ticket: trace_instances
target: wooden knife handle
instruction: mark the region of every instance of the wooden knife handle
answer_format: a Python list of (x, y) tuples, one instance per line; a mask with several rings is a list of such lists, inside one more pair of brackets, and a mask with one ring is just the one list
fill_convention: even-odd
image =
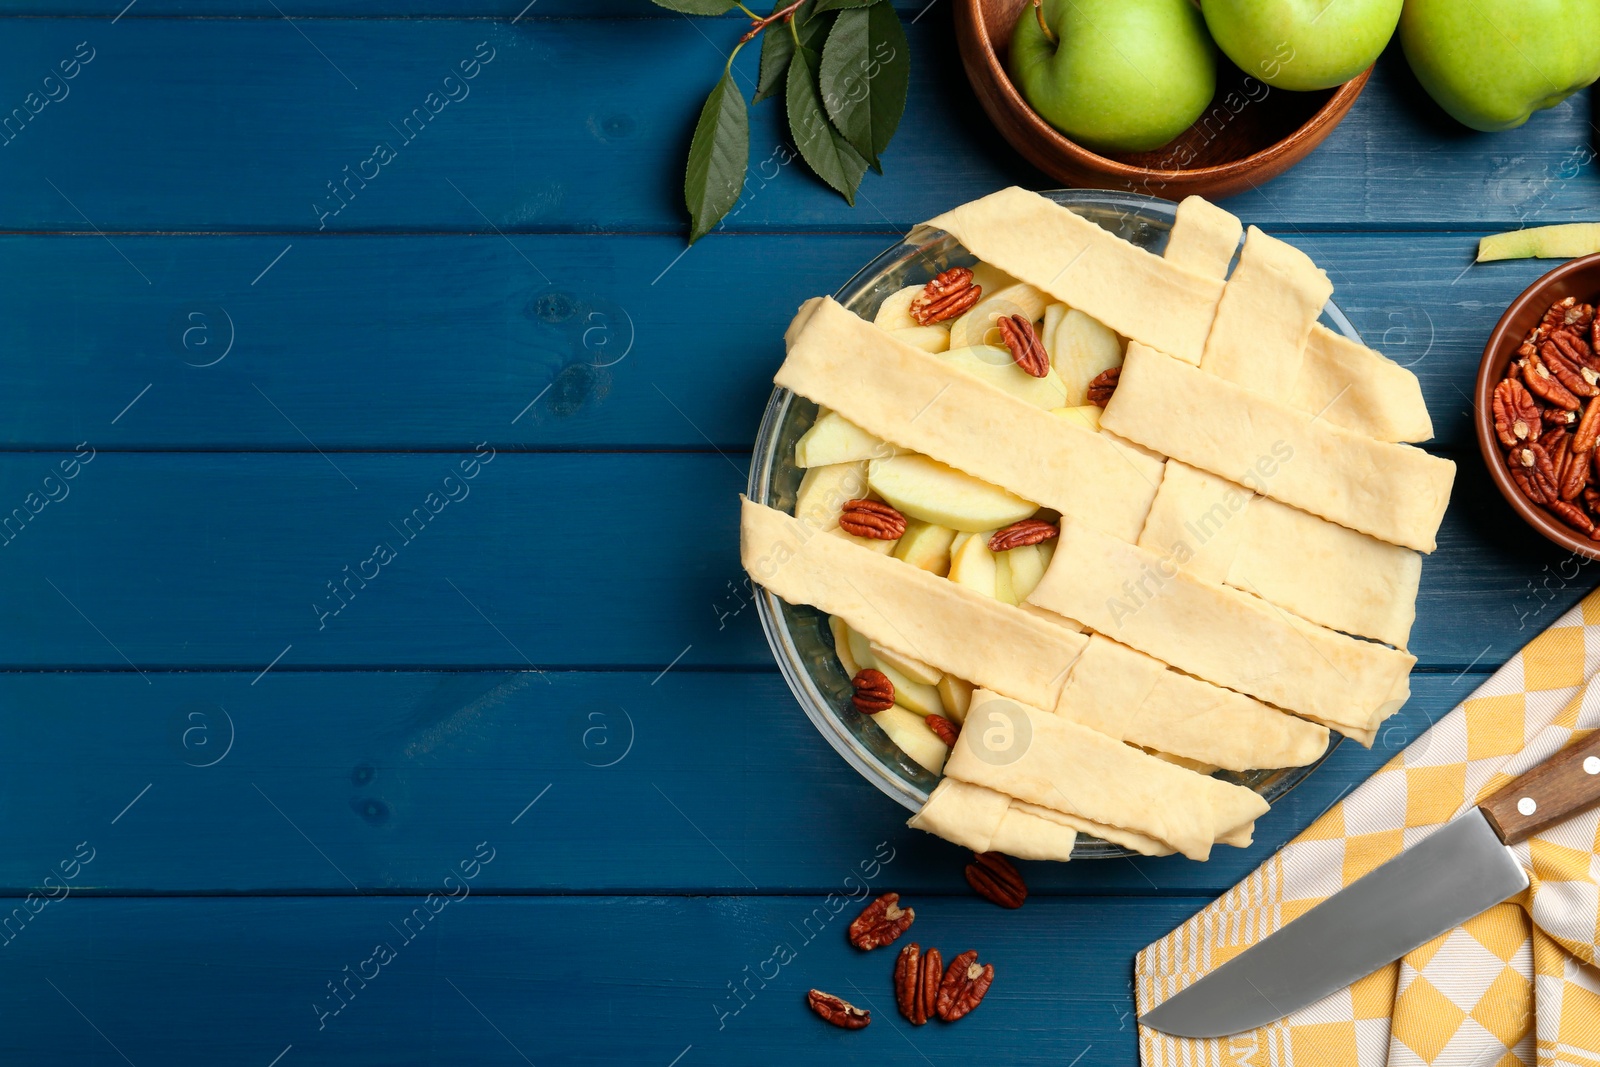
[(1600, 803), (1600, 729), (1581, 741), (1570, 745), (1516, 779), (1481, 803), (1479, 807), (1504, 843), (1513, 845), (1570, 816)]

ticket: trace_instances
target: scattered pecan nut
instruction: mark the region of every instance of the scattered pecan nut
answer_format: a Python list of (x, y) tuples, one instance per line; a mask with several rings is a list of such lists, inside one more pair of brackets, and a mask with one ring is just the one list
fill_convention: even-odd
[(983, 999), (993, 982), (994, 969), (992, 964), (978, 964), (976, 950), (960, 953), (951, 963), (941, 982), (936, 999), (936, 1011), (939, 1018), (946, 1022), (952, 1022), (971, 1012)]
[(966, 880), (975, 892), (996, 905), (1010, 909), (1020, 908), (1027, 898), (1027, 887), (1020, 874), (1004, 855), (996, 852), (974, 853), (974, 860), (964, 868)]
[(890, 892), (881, 896), (869, 904), (851, 924), (848, 930), (849, 941), (855, 948), (866, 951), (891, 943), (897, 939), (912, 925), (915, 916), (914, 909), (899, 907), (899, 894)]
[(925, 723), (934, 734), (949, 748), (954, 748), (958, 737), (959, 727), (949, 719), (939, 714), (928, 714), (925, 718)]
[(807, 995), (807, 1002), (812, 1011), (820, 1017), (835, 1026), (846, 1029), (858, 1030), (870, 1024), (870, 1011), (858, 1008), (836, 996), (813, 988)]
[(917, 943), (913, 942), (902, 949), (897, 959), (894, 974), (894, 988), (897, 1006), (901, 1014), (914, 1026), (921, 1026), (937, 1013), (937, 999), (943, 973), (942, 958), (938, 948), (931, 948), (924, 954)]
[(865, 499), (856, 499), (846, 502), (839, 520), (839, 527), (852, 535), (880, 540), (895, 540), (903, 535), (907, 526), (907, 519), (901, 512), (886, 503)]
[(1017, 366), (1032, 377), (1045, 378), (1050, 370), (1049, 356), (1031, 321), (1021, 314), (1014, 314), (1009, 316), (1001, 316), (997, 321), (1005, 346), (1010, 350)]
[(893, 683), (885, 674), (873, 668), (864, 668), (859, 670), (852, 680), (854, 692), (852, 703), (855, 708), (865, 714), (874, 714), (894, 706), (895, 688)]
[(1492, 403), (1494, 422), (1497, 436), (1504, 447), (1511, 448), (1526, 440), (1536, 439), (1541, 431), (1540, 409), (1523, 384), (1515, 379), (1507, 379), (1500, 382), (1494, 390)]
[(963, 267), (955, 267), (942, 272), (927, 283), (922, 292), (913, 299), (909, 307), (910, 316), (921, 325), (926, 326), (954, 319), (974, 306), (981, 297), (982, 287), (973, 283), (973, 270)]
[(1103, 408), (1108, 404), (1120, 380), (1121, 367), (1113, 367), (1101, 373), (1091, 380), (1087, 388), (1087, 398), (1090, 403)]
[(990, 550), (996, 552), (1037, 544), (1058, 537), (1060, 531), (1056, 524), (1036, 519), (1025, 519), (1002, 528), (992, 535), (988, 543)]

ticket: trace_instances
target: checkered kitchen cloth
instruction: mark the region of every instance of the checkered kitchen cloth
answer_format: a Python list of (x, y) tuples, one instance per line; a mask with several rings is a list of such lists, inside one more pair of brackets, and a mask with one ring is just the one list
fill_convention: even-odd
[[(1530, 889), (1320, 1002), (1255, 1031), (1219, 1040), (1179, 1039), (1140, 1027), (1143, 1067), (1200, 1067), (1241, 1064), (1266, 1067), (1445, 1065), (1600, 1067), (1600, 969), (1596, 968), (1597, 913), (1600, 909), (1600, 812), (1599, 808), (1571, 819), (1514, 849), (1530, 874)], [(1136, 957), (1135, 978), (1139, 1011), (1156, 1005), (1426, 835), (1475, 802), (1600, 724), (1600, 590), (1596, 590), (1523, 649), (1479, 689), (1239, 885)]]

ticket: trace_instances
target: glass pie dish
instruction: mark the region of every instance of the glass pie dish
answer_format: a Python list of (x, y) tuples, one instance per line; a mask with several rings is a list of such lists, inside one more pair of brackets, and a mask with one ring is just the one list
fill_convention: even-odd
[[(755, 595), (762, 626), (782, 674), (805, 713), (837, 752), (866, 779), (909, 810), (919, 810), (939, 778), (908, 757), (864, 714), (852, 707), (850, 679), (836, 656), (826, 614), (806, 605), (790, 605), (758, 586)], [(870, 321), (883, 299), (905, 286), (924, 282), (946, 268), (974, 264), (975, 258), (943, 231), (922, 229), (872, 260), (834, 294), (840, 303)], [(816, 419), (817, 405), (784, 389), (773, 389), (756, 440), (747, 490), (750, 499), (793, 515), (796, 493), (804, 471), (794, 463), (795, 444)], [(1055, 189), (1042, 194), (1138, 246), (1160, 254), (1176, 213), (1172, 202), (1136, 193)], [(1218, 777), (1251, 788), (1270, 803), (1287, 793), (1324, 761), (1342, 739), (1335, 733), (1322, 757), (1303, 767), (1217, 773)], [(1126, 848), (1080, 834), (1071, 858), (1114, 858), (1135, 854)], [(1330, 300), (1320, 319), (1325, 326), (1359, 343), (1361, 337), (1340, 309)]]

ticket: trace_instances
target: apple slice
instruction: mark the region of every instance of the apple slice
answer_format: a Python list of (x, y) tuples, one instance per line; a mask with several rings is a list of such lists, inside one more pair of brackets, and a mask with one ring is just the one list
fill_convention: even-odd
[(1011, 286), (1019, 284), (1017, 279), (994, 266), (980, 261), (973, 264), (970, 268), (973, 272), (973, 284), (981, 287), (983, 294), (995, 294)]
[(951, 324), (951, 348), (959, 348), (998, 343), (999, 337), (996, 321), (1000, 316), (1021, 315), (1031, 322), (1038, 322), (1043, 316), (1050, 298), (1033, 286), (1019, 282), (993, 291), (985, 289), (979, 302)]
[(903, 451), (868, 433), (835, 412), (830, 411), (817, 420), (795, 444), (795, 461), (798, 467), (807, 468), (900, 455)]
[(920, 325), (911, 315), (909, 310), (912, 302), (924, 289), (924, 285), (910, 285), (887, 296), (881, 304), (873, 319), (874, 324), (882, 329), (890, 331), (906, 328), (916, 328)]
[(1066, 398), (1061, 406), (1079, 406), (1087, 404), (1087, 390), (1091, 381), (1105, 370), (1122, 365), (1124, 356), (1123, 345), (1115, 333), (1095, 319), (1077, 310), (1069, 310), (1062, 318), (1054, 332), (1043, 339), (1053, 367), (1063, 382)]
[(936, 686), (943, 676), (941, 671), (913, 657), (902, 654), (889, 649), (875, 641), (870, 641), (869, 650), (876, 661), (889, 665), (914, 682)]
[(896, 544), (894, 555), (901, 560), (919, 568), (942, 577), (948, 575), (952, 543), (958, 532), (950, 528), (927, 523), (920, 520), (910, 519), (906, 531)]
[(861, 668), (850, 651), (848, 626), (836, 616), (829, 616), (828, 621), (836, 655), (847, 676), (852, 680)]
[(899, 328), (890, 331), (891, 335), (902, 341), (915, 347), (931, 353), (942, 353), (950, 347), (950, 331), (940, 324), (927, 326), (915, 326)]
[(1529, 228), (1481, 237), (1476, 260), (1480, 262), (1527, 258), (1572, 258), (1600, 252), (1600, 223), (1569, 223)]
[(995, 598), (1007, 604), (1015, 605), (1020, 601), (1014, 591), (1010, 564), (1010, 552), (993, 553), (995, 566)]
[(881, 671), (894, 685), (896, 702), (921, 714), (937, 713), (942, 706), (934, 686), (912, 680), (894, 666), (879, 659), (873, 652), (869, 641), (864, 635), (850, 629), (846, 635), (851, 655), (860, 669), (868, 667)]
[(794, 515), (812, 529), (823, 531), (836, 529), (845, 504), (851, 500), (864, 497), (867, 492), (867, 465), (864, 460), (809, 467), (803, 477), (797, 491)]
[(871, 719), (908, 757), (934, 774), (940, 774), (950, 751), (926, 724), (923, 715), (895, 706), (874, 714)]
[(965, 348), (954, 348), (938, 354), (939, 358), (1029, 404), (1049, 410), (1066, 405), (1066, 388), (1060, 376), (1052, 369), (1042, 378), (1036, 378), (1019, 368), (1009, 348), (987, 345), (979, 345)]
[(1010, 602), (1019, 604), (1026, 600), (1042, 579), (1047, 566), (1049, 557), (1044, 550), (1047, 544), (1053, 548), (1054, 540), (1036, 545), (1022, 546), (997, 554), (1003, 558), (1008, 568), (1012, 593), (1015, 599)]
[(1092, 432), (1098, 432), (1101, 414), (1103, 410), (1098, 405), (1086, 404), (1081, 406), (1071, 407), (1061, 407), (1052, 409), (1050, 413), (1074, 423)]
[(912, 454), (870, 461), (867, 482), (884, 500), (908, 516), (958, 530), (975, 531), (992, 530), (1031, 516), (1039, 506), (996, 486), (956, 470), (920, 454)]
[(988, 548), (986, 535), (981, 537), (974, 535), (966, 540), (953, 556), (949, 577), (953, 581), (991, 597), (997, 597), (997, 567), (994, 554)]
[(970, 706), (973, 692), (975, 687), (970, 683), (947, 674), (940, 681), (936, 687), (946, 714), (957, 723), (964, 723)]

